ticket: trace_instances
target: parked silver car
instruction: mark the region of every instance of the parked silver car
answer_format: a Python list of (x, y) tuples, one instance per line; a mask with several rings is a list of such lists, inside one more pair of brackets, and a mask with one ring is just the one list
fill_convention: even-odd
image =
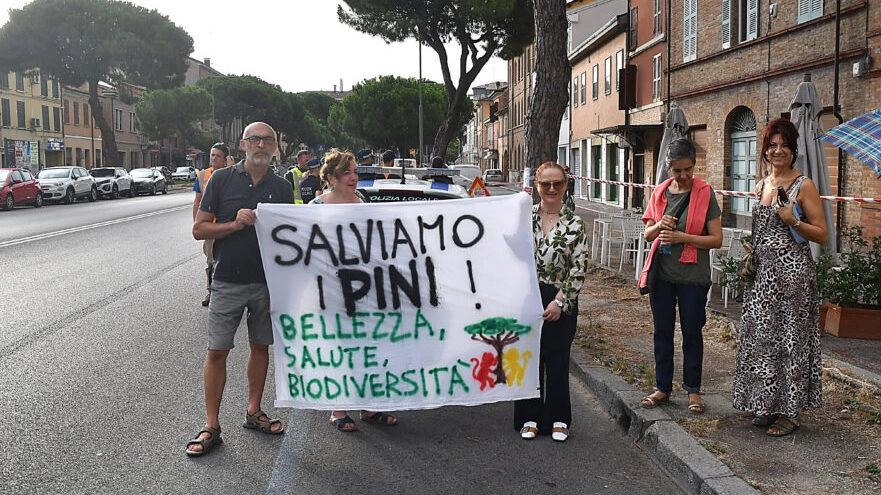
[(99, 196), (103, 198), (108, 198), (116, 199), (121, 195), (129, 197), (134, 196), (133, 182), (131, 177), (125, 169), (120, 167), (101, 167), (91, 169), (90, 174), (95, 180), (98, 190)]
[(51, 167), (41, 170), (37, 177), (44, 200), (53, 201), (62, 201), (67, 204), (73, 203), (77, 199), (86, 197), (90, 201), (96, 201), (98, 197), (98, 190), (94, 179), (83, 167), (69, 166), (62, 167)]

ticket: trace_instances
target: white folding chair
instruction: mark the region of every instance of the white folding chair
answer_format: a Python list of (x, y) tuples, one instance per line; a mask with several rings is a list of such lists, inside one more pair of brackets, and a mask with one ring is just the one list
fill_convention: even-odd
[(596, 260), (599, 254), (600, 258), (600, 264), (602, 264), (604, 251), (602, 249), (605, 245), (605, 238), (608, 236), (610, 228), (610, 223), (612, 219), (612, 214), (608, 212), (600, 211), (597, 215), (593, 222), (592, 236), (591, 241), (591, 259)]
[[(634, 265), (636, 265), (636, 255), (640, 250), (639, 243), (646, 243), (643, 236), (644, 230), (644, 225), (640, 217), (627, 217), (622, 219), (622, 237), (623, 241), (621, 246), (619, 266), (618, 272), (622, 271), (625, 258), (628, 253), (633, 255), (634, 261)], [(645, 249), (645, 244), (642, 248)]]
[(607, 223), (601, 245), (601, 264), (611, 267), (611, 257), (613, 245), (620, 243), (624, 244), (626, 242), (623, 236), (622, 227), (622, 221), (623, 217), (619, 214), (616, 214), (607, 219)]

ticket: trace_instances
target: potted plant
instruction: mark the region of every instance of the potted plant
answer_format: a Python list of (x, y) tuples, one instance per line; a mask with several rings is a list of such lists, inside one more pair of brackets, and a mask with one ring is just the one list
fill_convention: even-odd
[(817, 285), (821, 298), (830, 303), (825, 320), (825, 331), (838, 337), (872, 339), (881, 339), (881, 236), (875, 237), (870, 244), (862, 237), (862, 226), (853, 226), (842, 229), (842, 251), (837, 258), (825, 253), (818, 259), (817, 270)]
[[(719, 283), (721, 287), (726, 288), (732, 293), (732, 297), (739, 301), (738, 294), (742, 295), (745, 290), (747, 285), (747, 281), (741, 278), (737, 273), (738, 267), (741, 259), (725, 255), (719, 257), (720, 274)], [(730, 242), (739, 242), (746, 247), (752, 246), (752, 234), (747, 234)]]

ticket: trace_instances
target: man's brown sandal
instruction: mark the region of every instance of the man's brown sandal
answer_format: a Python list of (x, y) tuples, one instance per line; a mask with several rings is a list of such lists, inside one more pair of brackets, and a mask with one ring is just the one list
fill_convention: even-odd
[(689, 398), (688, 411), (693, 414), (701, 414), (705, 412), (705, 404), (701, 398), (699, 393), (690, 393)]
[[(203, 455), (209, 452), (214, 447), (223, 443), (221, 436), (221, 427), (215, 428), (204, 426), (193, 439), (187, 442), (186, 447), (186, 454), (191, 457), (195, 457)], [(201, 445), (201, 450), (192, 450), (190, 446)], [(204, 433), (211, 435), (207, 438), (199, 438)]]
[(656, 391), (651, 394), (643, 398), (640, 403), (641, 407), (646, 409), (650, 409), (655, 407), (659, 405), (669, 403), (670, 394), (666, 394), (660, 391)]
[(397, 418), (393, 416), (386, 413), (380, 412), (376, 412), (372, 414), (365, 414), (365, 410), (360, 413), (360, 419), (368, 423), (373, 423), (382, 425), (387, 426), (394, 426), (398, 424)]
[(277, 424), (281, 425), (281, 420), (277, 419), (272, 419), (261, 410), (259, 410), (253, 414), (246, 415), (246, 419), (243, 425), (244, 428), (257, 430), (265, 434), (276, 435), (284, 433), (284, 428), (283, 426), (276, 430), (271, 429), (273, 425)]

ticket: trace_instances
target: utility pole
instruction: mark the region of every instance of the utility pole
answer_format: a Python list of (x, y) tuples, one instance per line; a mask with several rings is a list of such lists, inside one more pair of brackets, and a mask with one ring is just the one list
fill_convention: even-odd
[(419, 57), (418, 55), (419, 64), (418, 99), (419, 105), (418, 104), (419, 134), (419, 150), (418, 154), (419, 162), (418, 166), (422, 166), (425, 162), (423, 159), (424, 148), (423, 137), (423, 106), (422, 83), (422, 45), (420, 40), (419, 43)]

